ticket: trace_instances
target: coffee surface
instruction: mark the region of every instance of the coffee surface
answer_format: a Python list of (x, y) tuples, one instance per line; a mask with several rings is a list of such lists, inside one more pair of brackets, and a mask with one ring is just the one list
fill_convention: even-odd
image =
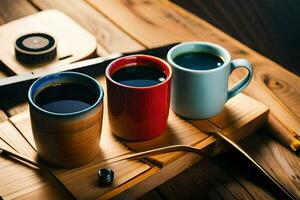
[(195, 70), (208, 70), (216, 68), (221, 66), (224, 62), (221, 58), (212, 54), (200, 52), (190, 52), (188, 53), (184, 53), (179, 55), (174, 58), (174, 62), (178, 65), (185, 68)]
[(166, 79), (166, 76), (164, 72), (160, 70), (155, 67), (149, 66), (138, 66), (134, 65), (136, 66), (131, 66), (123, 68), (117, 71), (112, 75), (112, 79), (121, 84), (129, 86), (142, 87), (152, 86), (158, 84), (162, 82)]
[(43, 109), (51, 112), (60, 113), (68, 113), (77, 112), (85, 109), (89, 107), (95, 103), (97, 99), (96, 94), (90, 89), (85, 86), (79, 84), (67, 83), (62, 83), (64, 84), (59, 84), (52, 86), (47, 87), (38, 94), (35, 100), (36, 105)]

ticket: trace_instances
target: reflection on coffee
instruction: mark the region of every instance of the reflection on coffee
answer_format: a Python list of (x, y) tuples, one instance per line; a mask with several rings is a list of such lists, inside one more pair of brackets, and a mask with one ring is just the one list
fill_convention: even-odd
[(208, 70), (216, 68), (221, 66), (224, 62), (221, 58), (212, 54), (201, 52), (187, 52), (189, 53), (184, 53), (179, 55), (174, 58), (174, 62), (178, 65), (188, 69), (197, 70)]
[(162, 82), (166, 79), (166, 76), (164, 72), (160, 70), (155, 67), (147, 66), (141, 66), (133, 65), (135, 66), (126, 67), (121, 69), (117, 71), (112, 75), (112, 79), (121, 84), (129, 86), (142, 87), (152, 86), (158, 84)]
[(71, 113), (80, 111), (85, 109), (89, 107), (94, 104), (97, 97), (95, 93), (88, 88), (83, 85), (72, 83), (65, 83), (61, 84), (57, 84), (46, 88), (41, 91), (37, 96), (35, 100), (36, 105), (43, 109), (47, 111), (58, 113)]

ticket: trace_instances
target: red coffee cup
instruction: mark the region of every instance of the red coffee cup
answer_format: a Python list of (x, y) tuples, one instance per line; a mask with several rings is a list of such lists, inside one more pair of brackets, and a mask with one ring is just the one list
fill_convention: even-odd
[[(142, 141), (154, 138), (162, 134), (167, 126), (167, 120), (169, 112), (170, 102), (170, 90), (171, 86), (172, 70), (168, 63), (161, 59), (156, 57), (145, 55), (133, 55), (120, 58), (110, 63), (106, 70), (107, 93), (108, 103), (108, 113), (110, 126), (113, 133), (117, 136), (124, 139), (132, 141)], [(115, 81), (112, 77), (118, 70), (129, 67), (134, 67), (132, 66), (139, 67), (150, 66), (160, 70), (165, 74), (165, 80), (160, 83), (150, 86), (143, 87), (137, 86), (129, 86)]]

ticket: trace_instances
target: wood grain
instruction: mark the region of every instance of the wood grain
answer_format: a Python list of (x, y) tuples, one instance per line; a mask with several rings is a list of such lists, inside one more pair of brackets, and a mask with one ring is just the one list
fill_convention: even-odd
[(183, 1), (179, 0), (171, 0), (174, 2), (197, 15), (248, 46), (280, 64), (281, 65), (299, 75), (300, 71), (299, 67), (300, 63), (298, 58), (299, 46), (299, 33), (300, 27), (298, 23), (300, 19), (299, 10), (300, 12), (300, 7), (297, 0), (291, 0), (287, 2), (281, 1), (266, 0), (256, 1), (246, 1), (240, 0), (234, 1), (226, 0), (222, 1), (210, 0), (187, 0)]
[(0, 23), (1, 25), (5, 23), (9, 22), (34, 13), (38, 12), (38, 10), (27, 1), (21, 0), (16, 0), (12, 1), (8, 0), (1, 0), (0, 3), (1, 4), (0, 11)]
[[(72, 199), (72, 196), (63, 189), (59, 184), (48, 172), (39, 170), (31, 167), (27, 165), (1, 156), (0, 159), (0, 192), (1, 196), (5, 199), (23, 199), (35, 197), (47, 199)], [(32, 158), (36, 156), (34, 151), (31, 147), (10, 122), (6, 121), (7, 122), (0, 123), (0, 147), (13, 152), (15, 151), (24, 155)]]
[[(100, 144), (100, 152), (96, 159), (92, 163), (78, 168), (66, 170), (58, 169), (53, 169), (52, 171), (55, 175), (74, 196), (79, 199), (93, 199), (106, 193), (113, 192), (120, 185), (122, 185), (132, 179), (132, 178), (144, 173), (148, 174), (145, 178), (153, 173), (147, 173), (152, 167), (149, 165), (136, 161), (125, 161), (113, 164), (106, 165), (103, 160), (120, 155), (129, 153), (131, 152), (110, 133), (106, 115), (104, 115), (103, 123), (103, 127)], [(26, 139), (31, 146), (35, 148), (35, 144), (32, 135), (30, 121), (28, 112), (24, 112), (9, 119), (13, 123)], [(96, 170), (104, 166), (111, 168), (116, 172), (113, 186), (106, 188), (102, 188), (97, 185), (97, 181)], [(130, 183), (129, 185), (118, 191), (122, 191), (130, 187)]]
[[(0, 29), (0, 43), (2, 47), (6, 49), (6, 51), (0, 51), (0, 59), (10, 70), (16, 74), (43, 71), (43, 72), (51, 70), (51, 67), (64, 65), (76, 61), (93, 56), (96, 50), (96, 41), (94, 37), (85, 30), (80, 27), (76, 22), (62, 13), (56, 10), (49, 10), (42, 12), (19, 19), (1, 26)], [(46, 64), (28, 65), (24, 65), (16, 60), (14, 50), (14, 41), (21, 35), (28, 33), (29, 32), (45, 32), (54, 36), (57, 41), (57, 53), (58, 55), (56, 59)], [(80, 43), (83, 39), (85, 43)], [(68, 58), (63, 59), (64, 57)]]
[[(205, 159), (198, 163), (194, 166), (188, 169), (184, 172), (175, 177), (172, 181), (167, 184), (162, 184), (159, 188), (161, 192), (170, 200), (174, 199), (253, 199), (248, 192), (243, 186), (236, 182), (236, 180), (225, 172), (221, 167), (214, 162), (214, 160), (207, 160)], [(185, 187), (189, 185), (194, 187)]]
[[(108, 166), (121, 175), (116, 177), (115, 185), (109, 188), (98, 188), (95, 183), (96, 181), (95, 170), (104, 165), (103, 159), (107, 159), (131, 152), (121, 143), (122, 142), (132, 150), (136, 152), (148, 149), (175, 144), (182, 144), (195, 145), (199, 148), (212, 149), (211, 153), (216, 154), (222, 150), (222, 145), (217, 145), (216, 138), (200, 131), (195, 127), (171, 112), (168, 122), (168, 131), (158, 138), (146, 142), (132, 143), (122, 141), (120, 143), (117, 138), (113, 136), (109, 129), (107, 118), (107, 110), (105, 110), (100, 147), (101, 147), (101, 153), (94, 162), (85, 166), (79, 168), (67, 170), (51, 170), (57, 177), (74, 196), (78, 198), (94, 198), (105, 194), (105, 196), (114, 195), (121, 192), (118, 198), (125, 197), (135, 198), (146, 192), (179, 173), (176, 169), (180, 168), (180, 171), (189, 167), (201, 158), (197, 155), (191, 155), (191, 153), (178, 152), (174, 153), (168, 153), (148, 158), (162, 168), (161, 172), (146, 174), (147, 171), (152, 170), (151, 166), (134, 161), (124, 161), (117, 163)], [(239, 140), (252, 132), (256, 129), (265, 121), (267, 114), (267, 108), (261, 104), (241, 94), (236, 97), (237, 100), (230, 101), (221, 117), (213, 119), (217, 125), (219, 121), (230, 120), (223, 127), (226, 134), (230, 134), (232, 139)], [(31, 145), (35, 147), (34, 141), (32, 136), (28, 111), (10, 118), (10, 120), (18, 129)], [(127, 185), (135, 188), (132, 192), (124, 189), (118, 190), (118, 186), (131, 180), (135, 176), (137, 181), (135, 185)], [(105, 89), (104, 76), (98, 77), (98, 79)], [(143, 185), (150, 178), (151, 186), (144, 187)], [(240, 108), (242, 111), (235, 111)], [(180, 166), (184, 163), (184, 168)], [(167, 174), (167, 178), (163, 178)], [(144, 177), (142, 180), (140, 176)], [(229, 119), (228, 114), (231, 116)], [(135, 186), (141, 184), (140, 186)]]
[[(251, 154), (251, 156), (260, 163), (271, 173), (273, 177), (277, 178), (281, 183), (283, 185), (290, 190), (293, 194), (295, 194), (297, 198), (300, 198), (300, 161), (297, 155), (294, 154), (289, 151), (283, 146), (278, 144), (278, 141), (270, 140), (268, 135), (264, 132), (260, 132), (260, 134), (257, 134), (242, 143), (244, 148), (248, 150)], [(271, 155), (267, 157), (263, 157), (259, 154)], [(253, 148), (254, 145), (257, 148)]]
[(18, 114), (28, 110), (29, 108), (28, 103), (23, 101), (25, 100), (23, 99), (13, 99), (15, 100), (8, 101), (4, 101), (0, 102), (0, 106), (4, 111), (5, 109), (6, 114), (10, 117)]
[[(208, 120), (189, 120), (195, 127), (185, 123), (186, 121), (177, 116), (171, 111), (168, 121), (168, 130), (161, 136), (152, 140), (137, 143), (125, 142), (128, 147), (136, 152), (144, 151), (152, 148), (156, 148), (175, 144), (194, 145), (204, 140), (209, 137), (209, 132), (214, 131), (214, 129), (210, 129), (204, 128), (206, 124), (211, 124), (211, 122), (221, 128), (224, 133), (232, 136), (232, 139), (239, 140), (245, 137), (249, 134), (253, 132), (256, 128), (260, 127), (267, 117), (267, 108), (263, 105), (252, 99), (244, 95), (241, 94), (227, 103), (223, 112)], [(168, 153), (150, 157), (154, 162), (160, 166), (164, 166), (168, 164), (184, 154), (183, 152), (177, 152), (175, 153)]]
[[(26, 1), (22, 0), (8, 1), (10, 0), (1, 0), (0, 3), (0, 25), (4, 24), (11, 21), (25, 16), (31, 14), (36, 13), (37, 11), (31, 4)], [(9, 69), (8, 71), (4, 64), (0, 61), (0, 78), (5, 77), (11, 73)]]
[[(281, 154), (282, 158), (282, 160), (287, 160), (287, 159), (291, 160), (289, 162), (292, 169), (294, 169), (297, 164), (298, 163), (294, 161), (298, 159), (297, 158), (292, 156), (291, 152), (283, 148), (280, 144), (276, 143), (269, 137), (257, 137), (258, 142), (259, 140), (263, 141), (267, 143), (269, 142), (274, 143), (274, 146), (270, 146), (270, 151), (272, 151), (272, 149), (277, 148), (281, 149), (283, 153)], [(230, 44), (232, 43), (232, 39), (230, 38), (226, 38), (226, 36), (224, 40), (223, 35), (220, 40), (223, 43), (219, 43), (222, 45), (225, 43), (230, 47), (230, 51), (234, 51), (233, 55), (235, 56), (233, 57), (244, 57), (245, 53), (247, 57), (249, 57), (247, 48), (245, 52), (243, 48), (241, 49), (237, 47), (236, 43)], [(200, 28), (197, 34), (204, 34), (204, 40), (205, 38), (209, 38), (211, 37), (216, 39), (217, 40), (212, 39), (212, 41), (219, 41), (218, 38), (220, 34), (220, 33), (213, 28), (208, 27), (204, 26), (201, 31)], [(270, 155), (264, 151), (264, 153), (260, 153), (260, 149), (252, 148), (257, 146), (256, 142), (252, 142), (254, 143), (247, 149), (250, 153), (251, 152), (255, 151), (256, 155), (262, 159), (266, 159), (266, 163), (269, 158), (270, 160)], [(257, 196), (253, 195), (259, 193), (259, 189), (256, 185), (255, 183), (249, 182), (249, 185), (253, 188), (251, 189), (250, 189), (244, 185), (251, 194), (254, 198), (264, 197), (264, 195), (259, 195)], [(274, 63), (267, 63), (265, 58), (262, 58), (262, 60), (260, 60), (260, 65), (269, 65), (271, 69), (274, 65)], [(237, 157), (235, 165), (236, 166), (235, 171), (239, 171), (240, 169), (238, 163), (241, 163), (240, 157)], [(293, 107), (297, 107), (297, 103), (295, 100), (295, 103), (289, 103), (289, 109), (293, 111)], [(16, 0), (18, 1), (9, 1), (12, 2), (18, 2), (20, 6), (21, 4), (22, 6), (22, 2), (28, 2), (26, 1), (22, 1)], [(183, 27), (186, 22), (181, 19), (181, 17), (177, 17), (180, 19), (180, 24), (182, 21)], [(17, 13), (15, 12), (9, 12), (13, 15), (17, 15), (23, 10), (18, 10), (21, 11)], [(245, 168), (246, 172), (250, 173), (251, 171), (252, 170), (247, 167)], [(229, 154), (229, 157), (224, 157), (226, 158), (230, 158), (231, 156), (235, 156), (235, 154)], [(181, 181), (185, 181), (182, 179), (186, 176), (181, 176), (180, 182)], [(240, 180), (241, 177), (236, 177), (237, 181), (241, 181)], [(287, 79), (286, 83), (294, 82)], [(175, 186), (176, 190), (180, 190), (180, 187), (176, 187)], [(274, 94), (276, 93), (274, 89), (271, 89)], [(183, 187), (185, 190), (187, 187), (185, 184)], [(292, 180), (291, 184), (296, 184)], [(252, 59), (254, 60), (255, 58), (255, 54)], [(173, 26), (171, 22), (169, 26)], [(195, 174), (191, 174), (191, 176), (195, 176)], [(262, 181), (258, 178), (258, 182)], [(2, 8), (2, 4), (1, 3), (0, 9)], [(296, 83), (295, 88), (298, 88)], [(116, 24), (120, 27), (120, 26), (117, 22)], [(187, 30), (189, 26), (190, 27), (191, 26), (187, 25)], [(160, 6), (160, 3), (156, 5)], [(10, 8), (10, 10), (15, 10), (11, 8)], [(155, 34), (155, 31), (151, 33)], [(268, 71), (272, 71), (274, 69), (272, 69)], [(233, 163), (229, 163), (230, 166), (231, 165)], [(198, 173), (198, 169), (196, 172), (194, 173)], [(189, 185), (188, 185), (188, 187), (193, 187)], [(171, 32), (170, 36), (173, 33)], [(270, 88), (270, 85), (267, 87)], [(172, 10), (171, 8), (168, 9)], [(235, 18), (233, 21), (236, 20)], [(249, 137), (252, 138), (252, 136)], [(197, 188), (194, 189), (197, 190)], [(201, 6), (204, 7), (206, 6)], [(188, 21), (190, 20), (185, 20)], [(265, 144), (260, 144), (263, 145)], [(218, 173), (221, 174), (223, 173)]]
[(2, 110), (0, 110), (0, 123), (6, 121), (8, 118), (4, 111)]
[[(205, 21), (186, 11), (178, 6), (167, 1), (160, 1), (156, 0), (150, 1), (139, 1), (135, 0), (131, 1), (111, 0), (113, 1), (86, 0), (92, 5), (135, 38), (147, 47), (151, 47), (158, 46), (163, 44), (181, 41), (198, 40), (203, 40), (219, 44), (229, 50), (233, 58), (238, 58), (240, 57), (248, 59), (252, 64), (255, 72), (254, 77), (250, 85), (244, 92), (249, 95), (264, 103), (270, 108), (270, 112), (293, 133), (300, 135), (300, 123), (298, 118), (287, 107), (265, 84), (266, 77), (273, 78), (279, 77), (286, 82), (293, 82), (296, 88), (300, 88), (300, 81), (299, 77), (284, 69), (275, 63), (234, 39), (209, 24)], [(243, 71), (239, 70), (231, 76), (232, 81), (236, 81), (244, 75)], [(118, 13), (112, 11), (118, 9)], [(275, 122), (267, 121), (271, 124)]]
[(36, 7), (43, 10), (48, 9), (58, 9), (71, 17), (83, 27), (96, 37), (98, 42), (106, 51), (111, 52), (127, 52), (140, 50), (144, 48), (143, 46), (133, 39), (128, 35), (118, 28), (110, 21), (85, 2), (81, 0), (74, 1), (70, 0), (64, 1), (55, 0), (48, 1), (50, 0), (30, 0)]
[(269, 76), (265, 77), (264, 81), (266, 85), (274, 94), (278, 99), (286, 105), (286, 107), (300, 119), (300, 103), (299, 105), (300, 99), (300, 88), (296, 86), (299, 84), (294, 84), (294, 82), (286, 81), (288, 80), (283, 80), (282, 77), (277, 74), (277, 76)]

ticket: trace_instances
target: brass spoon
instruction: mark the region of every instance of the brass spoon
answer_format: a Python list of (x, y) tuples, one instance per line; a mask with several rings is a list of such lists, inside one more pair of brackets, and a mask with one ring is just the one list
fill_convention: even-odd
[[(172, 146), (168, 146), (154, 149), (136, 153), (130, 154), (121, 155), (113, 158), (108, 159), (106, 165), (118, 162), (129, 159), (133, 160), (134, 159), (138, 159), (143, 158), (149, 156), (165, 153), (177, 151), (184, 151), (196, 153), (205, 157), (208, 158), (208, 155), (205, 154), (202, 149), (199, 149), (195, 147), (187, 145), (170, 145)], [(296, 197), (288, 191), (276, 180), (259, 164), (245, 151), (236, 143), (232, 140), (219, 131), (215, 131), (211, 132), (206, 132), (208, 133), (216, 135), (232, 147), (237, 150), (241, 153), (255, 166), (264, 174), (268, 177), (270, 181), (271, 181), (290, 199), (296, 199)], [(0, 148), (0, 154), (5, 154), (16, 158), (33, 165), (40, 168), (46, 168), (40, 164), (25, 157), (19, 154), (8, 151)]]
[[(193, 152), (201, 155), (208, 159), (209, 155), (206, 155), (203, 151), (203, 150), (196, 148), (192, 146), (184, 145), (170, 145), (172, 146), (168, 146), (150, 150), (137, 153), (123, 155), (119, 156), (109, 159), (109, 161), (106, 165), (121, 161), (128, 159), (137, 159), (159, 154), (164, 153), (176, 151), (184, 151)], [(287, 190), (275, 179), (259, 164), (241, 147), (235, 142), (226, 136), (222, 133), (221, 133), (219, 128), (214, 127), (214, 129), (218, 129), (212, 131), (202, 130), (200, 130), (209, 134), (218, 136), (220, 138), (226, 143), (230, 146), (237, 150), (248, 160), (260, 171), (279, 189), (290, 199), (297, 199), (296, 197)], [(205, 126), (201, 127), (203, 130)]]
[(10, 151), (4, 149), (0, 147), (0, 155), (6, 155), (11, 157), (16, 158), (27, 163), (37, 167), (40, 168), (45, 168), (45, 167), (38, 163), (30, 159), (29, 159), (18, 153), (14, 153)]

